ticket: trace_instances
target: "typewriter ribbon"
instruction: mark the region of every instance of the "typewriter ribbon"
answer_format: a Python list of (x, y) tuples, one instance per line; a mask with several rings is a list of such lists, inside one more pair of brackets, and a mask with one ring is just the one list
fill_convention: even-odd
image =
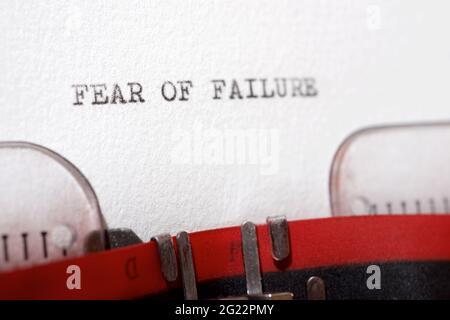
[[(293, 221), (288, 223), (290, 247), (289, 257), (280, 261), (274, 259), (269, 228), (264, 225), (256, 226), (258, 258), (262, 279), (263, 292), (251, 291), (247, 294), (249, 275), (245, 278), (246, 268), (244, 248), (241, 236), (241, 228), (236, 227), (192, 233), (189, 237), (195, 281), (187, 284), (197, 286), (185, 288), (185, 292), (198, 291), (198, 295), (188, 296), (188, 298), (272, 298), (283, 292), (282, 298), (307, 299), (307, 281), (312, 277), (319, 277), (323, 282), (326, 299), (367, 299), (450, 298), (450, 283), (448, 279), (450, 268), (450, 217), (437, 215), (391, 216), (379, 216), (326, 218), (314, 220)], [(168, 280), (161, 265), (157, 242), (144, 243), (60, 261), (21, 270), (11, 271), (0, 274), (0, 299), (128, 299), (150, 297), (160, 298), (165, 297), (182, 298), (181, 292), (183, 273), (175, 279)], [(382, 273), (382, 286), (380, 290), (369, 290), (366, 285), (368, 275), (366, 271), (369, 265), (379, 265)], [(66, 285), (68, 276), (67, 268), (72, 265), (80, 266), (81, 274), (81, 290), (69, 290)]]

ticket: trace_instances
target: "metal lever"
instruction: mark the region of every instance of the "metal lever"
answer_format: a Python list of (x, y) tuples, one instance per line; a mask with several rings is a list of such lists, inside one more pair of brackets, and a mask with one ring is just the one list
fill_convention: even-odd
[(196, 280), (195, 269), (193, 259), (191, 246), (188, 233), (184, 231), (177, 233), (176, 239), (178, 251), (181, 270), (182, 280), (183, 286), (184, 296), (186, 300), (197, 300), (198, 298)]
[(157, 244), (160, 260), (161, 267), (161, 271), (165, 279), (170, 282), (177, 280), (178, 274), (177, 263), (172, 238), (169, 234), (165, 233), (160, 235), (155, 236), (150, 240), (155, 240)]
[(274, 217), (268, 217), (267, 220), (271, 240), (272, 256), (274, 260), (279, 261), (285, 260), (289, 257), (290, 253), (289, 233), (288, 228), (288, 224), (287, 220), (285, 216), (276, 216)]
[(256, 230), (256, 226), (251, 222), (245, 222), (241, 227), (242, 248), (246, 278), (247, 292), (248, 296), (257, 295), (261, 295), (263, 292), (262, 287), (260, 267), (259, 258), (257, 237)]
[(293, 299), (293, 294), (289, 292), (263, 294), (258, 247), (258, 242), (256, 228), (255, 224), (251, 222), (245, 222), (241, 227), (242, 249), (244, 264), (246, 278), (247, 292), (247, 297), (242, 297), (240, 298), (252, 300), (252, 299), (259, 300), (289, 300)]
[(313, 276), (308, 279), (307, 284), (307, 299), (310, 300), (326, 300), (326, 291), (325, 284), (322, 278), (315, 276)]

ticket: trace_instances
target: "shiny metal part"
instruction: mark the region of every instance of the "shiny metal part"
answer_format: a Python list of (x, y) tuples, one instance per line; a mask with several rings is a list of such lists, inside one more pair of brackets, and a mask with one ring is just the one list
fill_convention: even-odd
[(285, 216), (277, 216), (275, 217), (268, 217), (267, 220), (271, 241), (272, 255), (273, 259), (277, 261), (281, 261), (289, 257), (290, 253), (289, 233), (288, 228), (288, 224), (287, 220)]
[(255, 224), (251, 222), (246, 222), (241, 226), (242, 248), (245, 271), (246, 276), (247, 294), (251, 296), (252, 295), (261, 295), (263, 292), (262, 287), (260, 265), (258, 248), (258, 244)]
[(178, 276), (178, 270), (175, 252), (174, 246), (170, 234), (162, 234), (160, 235), (154, 236), (151, 240), (156, 242), (160, 259), (161, 271), (164, 277), (167, 281), (171, 282), (176, 280)]
[[(293, 300), (293, 294), (289, 292), (273, 293), (263, 293), (262, 284), (262, 280), (258, 248), (258, 242), (256, 226), (253, 222), (244, 222), (241, 227), (242, 249), (245, 270), (247, 291), (247, 296), (235, 297), (231, 299), (250, 300)], [(284, 247), (283, 255), (286, 252)]]
[(269, 293), (253, 296), (248, 296), (248, 300), (293, 300), (293, 294), (289, 292), (283, 292), (279, 293)]
[(307, 299), (310, 300), (326, 300), (326, 289), (325, 284), (322, 278), (315, 276), (313, 276), (308, 279), (307, 284)]
[(222, 300), (293, 300), (293, 294), (289, 292), (282, 292), (280, 293), (270, 293), (257, 295), (247, 296), (249, 295), (241, 296), (233, 296), (219, 299)]
[(198, 299), (196, 279), (194, 262), (193, 261), (192, 251), (188, 233), (184, 231), (177, 233), (176, 239), (177, 245), (183, 285), (184, 297), (187, 300), (196, 300)]

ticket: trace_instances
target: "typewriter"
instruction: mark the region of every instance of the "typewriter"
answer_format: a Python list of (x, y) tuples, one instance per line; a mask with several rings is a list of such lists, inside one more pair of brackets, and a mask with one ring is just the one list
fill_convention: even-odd
[[(429, 300), (450, 299), (450, 115), (447, 76), (450, 71), (447, 2), (367, 0), (331, 1), (160, 1), (85, 1), (3, 1), (0, 5), (0, 286), (0, 299), (151, 299), (161, 301), (200, 300)], [(180, 309), (186, 315), (193, 310)]]

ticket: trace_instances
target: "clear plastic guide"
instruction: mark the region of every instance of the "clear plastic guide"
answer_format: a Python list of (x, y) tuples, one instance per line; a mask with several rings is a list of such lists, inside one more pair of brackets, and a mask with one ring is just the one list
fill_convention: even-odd
[(20, 142), (2, 142), (0, 146), (0, 251), (0, 270), (6, 270), (43, 263), (64, 258), (82, 255), (90, 251), (96, 251), (104, 249), (104, 225), (96, 196), (88, 182), (74, 166), (56, 153), (36, 145)]
[(330, 193), (332, 213), (335, 216), (377, 214), (424, 214), (428, 213), (439, 214), (450, 213), (450, 123), (436, 123), (432, 124), (404, 125), (368, 128), (355, 133), (343, 143), (336, 154), (331, 170), (330, 181)]

